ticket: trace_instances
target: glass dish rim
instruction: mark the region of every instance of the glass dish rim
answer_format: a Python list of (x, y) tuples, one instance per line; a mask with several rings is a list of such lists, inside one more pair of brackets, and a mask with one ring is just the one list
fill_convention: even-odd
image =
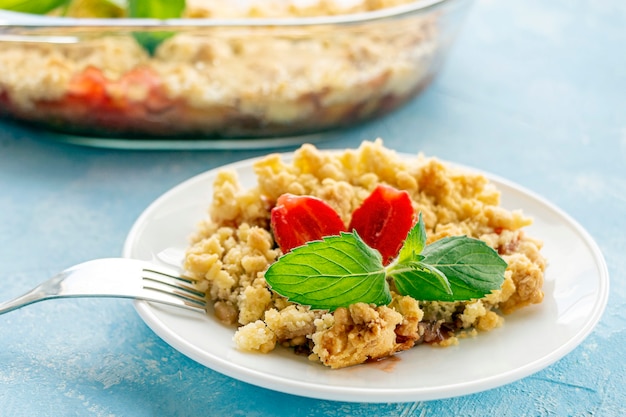
[(328, 16), (273, 18), (235, 18), (221, 19), (199, 18), (155, 19), (129, 18), (76, 18), (34, 15), (25, 13), (0, 10), (0, 31), (4, 28), (98, 28), (155, 28), (162, 29), (166, 28), (203, 27), (292, 27), (338, 25), (347, 25), (371, 22), (427, 12), (449, 3), (461, 2), (463, 0), (424, 0), (373, 11)]

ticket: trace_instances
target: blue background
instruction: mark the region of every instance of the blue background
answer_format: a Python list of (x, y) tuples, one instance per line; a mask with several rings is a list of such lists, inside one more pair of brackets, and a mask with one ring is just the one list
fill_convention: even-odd
[[(383, 138), (386, 146), (405, 152), (419, 152), (482, 169), (512, 180), (551, 200), (582, 224), (597, 241), (607, 261), (611, 279), (611, 293), (605, 314), (593, 333), (569, 355), (544, 370), (512, 384), (478, 394), (437, 401), (400, 404), (343, 403), (295, 397), (238, 382), (191, 361), (160, 340), (143, 323), (128, 300), (97, 299), (63, 300), (41, 303), (0, 317), (0, 416), (18, 416), (301, 416), (620, 416), (625, 415), (626, 271), (626, 3), (619, 0), (512, 0), (506, 1), (480, 0), (475, 3), (441, 75), (420, 97), (388, 116), (346, 131), (330, 134), (323, 148), (355, 147), (364, 139)], [(263, 154), (267, 151), (128, 151), (84, 148), (43, 139), (37, 132), (0, 122), (0, 299), (12, 298), (66, 267), (92, 258), (119, 256), (128, 230), (145, 207), (166, 190), (189, 177), (222, 164)]]

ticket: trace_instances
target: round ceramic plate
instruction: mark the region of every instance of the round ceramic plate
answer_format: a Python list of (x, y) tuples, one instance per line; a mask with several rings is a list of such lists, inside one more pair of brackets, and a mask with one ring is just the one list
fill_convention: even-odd
[[(507, 316), (505, 326), (472, 338), (462, 339), (456, 347), (438, 348), (422, 345), (382, 361), (336, 370), (332, 370), (284, 348), (279, 348), (268, 354), (252, 354), (237, 350), (232, 339), (235, 329), (223, 325), (210, 316), (138, 301), (135, 305), (139, 314), (158, 336), (183, 354), (204, 365), (228, 376), (266, 388), (296, 395), (333, 400), (367, 402), (398, 402), (439, 399), (473, 393), (504, 385), (534, 373), (557, 361), (579, 345), (592, 330), (602, 315), (608, 298), (609, 280), (607, 268), (600, 250), (587, 232), (569, 216), (546, 200), (506, 180), (485, 174), (501, 190), (503, 207), (510, 209), (521, 209), (535, 220), (526, 233), (543, 240), (548, 266), (545, 277), (545, 298), (543, 303), (526, 308)], [(212, 194), (212, 186), (217, 170), (212, 170), (185, 181), (153, 202), (137, 220), (127, 238), (123, 256), (180, 266), (181, 256), (188, 244), (188, 239), (201, 219), (205, 218)], [(221, 167), (236, 170), (243, 185), (251, 187), (257, 183), (252, 169), (253, 159)]]

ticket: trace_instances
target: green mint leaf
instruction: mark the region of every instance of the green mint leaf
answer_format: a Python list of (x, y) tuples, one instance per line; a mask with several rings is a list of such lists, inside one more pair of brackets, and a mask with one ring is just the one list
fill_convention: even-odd
[(45, 14), (55, 9), (67, 4), (71, 0), (0, 0), (0, 9), (10, 10), (13, 11), (34, 14)]
[(499, 289), (504, 281), (504, 274), (507, 264), (494, 249), (490, 247), (483, 241), (462, 236), (454, 236), (441, 239), (426, 246), (422, 252), (423, 258), (422, 262), (435, 268), (443, 273), (449, 282), (452, 294), (444, 294), (439, 290), (413, 297), (421, 300), (440, 301), (460, 301), (481, 298), (495, 289)]
[(388, 276), (393, 279), (396, 289), (401, 295), (409, 295), (417, 300), (442, 300), (454, 296), (451, 286), (446, 276), (439, 270), (435, 267), (418, 261), (402, 265), (399, 265), (388, 271)]
[(418, 261), (422, 259), (421, 253), (426, 245), (426, 235), (425, 226), (423, 222), (421, 212), (420, 212), (417, 223), (411, 228), (399, 253), (396, 262), (399, 264), (407, 264), (411, 262)]
[[(134, 18), (147, 18), (160, 19), (177, 18), (181, 16), (185, 6), (185, 0), (128, 0), (128, 9), (129, 17)], [(144, 31), (132, 33), (135, 39), (149, 54), (153, 55), (160, 44), (165, 40), (174, 35), (174, 32), (166, 31)]]
[(294, 302), (304, 305), (309, 305), (312, 309), (334, 310), (339, 307), (347, 307), (358, 302), (371, 303), (378, 305), (384, 305), (391, 302), (391, 296), (381, 256), (378, 252), (366, 245), (356, 232), (348, 233), (342, 232), (340, 236), (330, 236), (294, 249), (269, 267), (265, 274), (266, 281), (274, 291)]
[(395, 262), (389, 265), (387, 269), (388, 276), (392, 278), (397, 291), (404, 295), (409, 295), (418, 300), (446, 299), (454, 296), (449, 282), (445, 274), (435, 267), (424, 262), (423, 250), (426, 246), (427, 237), (424, 223), (420, 212), (417, 222), (409, 232)]
[(128, 12), (130, 17), (137, 18), (146, 18), (163, 19), (180, 17), (185, 7), (185, 0), (128, 0)]
[(152, 56), (155, 54), (156, 50), (161, 43), (174, 35), (174, 32), (162, 31), (145, 31), (143, 32), (133, 32), (133, 36), (136, 41)]

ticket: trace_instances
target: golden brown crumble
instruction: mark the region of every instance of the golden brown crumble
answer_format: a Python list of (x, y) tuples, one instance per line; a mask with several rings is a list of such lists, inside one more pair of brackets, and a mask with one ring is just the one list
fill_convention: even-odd
[[(296, 347), (297, 351), (307, 353), (311, 359), (333, 368), (345, 367), (385, 357), (423, 343), (446, 346), (458, 343), (458, 338), (471, 336), (500, 327), (504, 322), (504, 315), (523, 307), (541, 302), (545, 261), (540, 253), (541, 242), (526, 235), (522, 229), (532, 221), (519, 211), (510, 211), (499, 206), (499, 191), (481, 174), (458, 170), (439, 160), (419, 155), (411, 161), (384, 147), (381, 139), (341, 152), (325, 152), (307, 144), (296, 151), (293, 161), (284, 161), (277, 153), (261, 159), (254, 166), (258, 185), (247, 188), (241, 187), (235, 172), (221, 171), (215, 181), (209, 215), (200, 225), (186, 256), (185, 269), (202, 283), (214, 303), (217, 318), (238, 327), (234, 339), (239, 349), (267, 353), (278, 345)], [(354, 210), (379, 182), (409, 191), (416, 211), (422, 212), (430, 242), (447, 236), (462, 235), (481, 239), (500, 253), (508, 265), (502, 287), (481, 299), (463, 302), (420, 302), (409, 297), (394, 294), (391, 305), (378, 307), (360, 303), (331, 312), (311, 310), (307, 307), (293, 304), (269, 290), (263, 276), (264, 270), (281, 255), (269, 230), (269, 213), (277, 198), (285, 192), (313, 195), (323, 199), (336, 209), (346, 223)]]

